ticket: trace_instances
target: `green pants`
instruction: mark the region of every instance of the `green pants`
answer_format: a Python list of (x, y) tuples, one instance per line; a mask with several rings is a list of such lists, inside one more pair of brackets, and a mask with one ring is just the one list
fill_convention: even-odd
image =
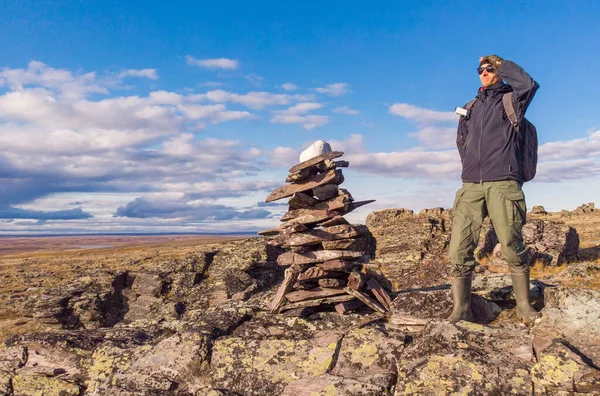
[(462, 273), (471, 272), (475, 265), (474, 251), (477, 246), (482, 222), (489, 215), (500, 244), (503, 257), (509, 265), (513, 273), (522, 273), (529, 270), (529, 259), (527, 250), (523, 242), (522, 233), (522, 228), (526, 220), (526, 206), (524, 194), (518, 182), (514, 181), (496, 181), (498, 182), (466, 183), (457, 191), (453, 209), (453, 217), (451, 238), (449, 250), (450, 262), (455, 266), (455, 272)]

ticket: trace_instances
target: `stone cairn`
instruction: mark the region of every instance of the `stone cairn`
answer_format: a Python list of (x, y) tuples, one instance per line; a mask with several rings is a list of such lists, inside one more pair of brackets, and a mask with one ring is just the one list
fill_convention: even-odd
[(286, 252), (278, 256), (278, 264), (286, 267), (284, 279), (277, 291), (270, 307), (272, 313), (317, 306), (334, 306), (339, 315), (366, 305), (379, 313), (387, 313), (391, 303), (390, 297), (377, 280), (370, 275), (367, 253), (371, 244), (367, 227), (363, 225), (351, 225), (343, 216), (355, 209), (375, 201), (354, 201), (350, 193), (338, 186), (345, 181), (341, 169), (349, 166), (348, 161), (333, 161), (344, 153), (334, 151), (324, 153), (293, 166), (286, 180), (288, 184), (273, 191), (264, 201), (269, 202), (289, 197), (289, 210), (281, 219), (282, 223), (279, 227), (258, 233), (269, 238), (268, 244), (286, 248)]

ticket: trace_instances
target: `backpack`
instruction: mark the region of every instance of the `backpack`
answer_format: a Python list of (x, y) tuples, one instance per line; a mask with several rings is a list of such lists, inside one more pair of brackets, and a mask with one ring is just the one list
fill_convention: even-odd
[[(520, 138), (521, 159), (522, 165), (521, 169), (524, 183), (534, 179), (537, 169), (538, 153), (538, 140), (536, 127), (530, 121), (524, 117), (521, 125), (519, 125), (518, 118), (515, 111), (512, 99), (514, 93), (510, 92), (503, 95), (502, 100), (507, 117), (516, 131)], [(474, 99), (466, 104), (465, 109), (469, 111), (477, 99)]]

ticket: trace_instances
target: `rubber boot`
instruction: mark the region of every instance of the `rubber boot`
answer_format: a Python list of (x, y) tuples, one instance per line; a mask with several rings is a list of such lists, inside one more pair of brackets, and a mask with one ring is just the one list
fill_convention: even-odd
[(528, 273), (511, 273), (511, 277), (517, 306), (517, 316), (522, 319), (533, 320), (538, 316), (538, 312), (532, 307), (529, 300), (530, 282), (530, 274)]
[(474, 319), (471, 309), (471, 296), (472, 276), (456, 276), (452, 278), (453, 311), (447, 319), (453, 323), (463, 320), (472, 322)]

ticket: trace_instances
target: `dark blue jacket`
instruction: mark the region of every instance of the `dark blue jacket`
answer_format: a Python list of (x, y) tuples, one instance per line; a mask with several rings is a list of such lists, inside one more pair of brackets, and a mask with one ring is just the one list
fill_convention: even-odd
[(457, 144), (462, 164), (462, 181), (476, 183), (490, 181), (515, 180), (522, 184), (520, 146), (517, 133), (506, 116), (502, 102), (502, 94), (513, 91), (513, 104), (519, 121), (521, 121), (539, 86), (522, 68), (513, 62), (504, 60), (497, 71), (505, 83), (501, 82), (485, 88), (480, 88), (475, 101), (467, 116), (462, 116), (459, 121), (457, 133)]

